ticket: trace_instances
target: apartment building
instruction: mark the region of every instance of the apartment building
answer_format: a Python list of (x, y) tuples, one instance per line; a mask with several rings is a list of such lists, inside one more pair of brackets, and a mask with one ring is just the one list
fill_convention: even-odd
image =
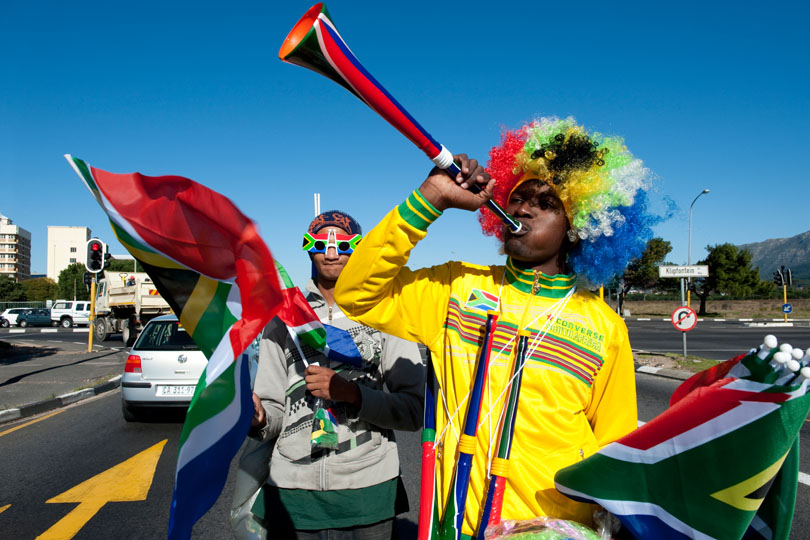
[(85, 263), (86, 245), (91, 236), (91, 230), (86, 227), (54, 226), (48, 226), (47, 241), (47, 277), (57, 282), (60, 272), (73, 263)]
[(0, 275), (6, 275), (18, 281), (30, 279), (31, 265), (30, 259), (31, 251), (31, 236), (30, 232), (14, 224), (10, 218), (0, 214)]

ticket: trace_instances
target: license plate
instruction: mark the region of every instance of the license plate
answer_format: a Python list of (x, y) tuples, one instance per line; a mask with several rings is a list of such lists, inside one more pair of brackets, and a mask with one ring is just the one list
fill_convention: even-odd
[(176, 386), (157, 386), (157, 396), (190, 396), (194, 394), (195, 389), (194, 385), (180, 385)]

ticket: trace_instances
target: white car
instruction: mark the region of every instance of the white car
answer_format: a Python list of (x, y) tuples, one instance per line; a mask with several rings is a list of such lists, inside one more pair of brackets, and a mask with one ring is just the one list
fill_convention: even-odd
[(17, 320), (18, 315), (25, 311), (25, 308), (11, 308), (7, 309), (0, 314), (0, 327), (6, 328), (12, 326), (16, 326)]
[(51, 318), (53, 326), (61, 325), (64, 328), (69, 328), (74, 325), (89, 325), (89, 320), (91, 301), (82, 301), (56, 300), (51, 309)]
[(180, 323), (175, 315), (165, 315), (151, 319), (144, 328), (129, 352), (121, 382), (122, 407), (124, 419), (129, 422), (138, 420), (144, 408), (165, 407), (188, 407), (195, 390), (199, 378), (208, 363), (206, 358)]

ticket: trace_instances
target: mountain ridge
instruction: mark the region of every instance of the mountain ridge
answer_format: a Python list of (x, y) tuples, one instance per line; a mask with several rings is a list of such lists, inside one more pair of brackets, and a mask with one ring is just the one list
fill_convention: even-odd
[(794, 283), (798, 280), (810, 283), (810, 230), (788, 238), (782, 238), (770, 239), (760, 242), (738, 245), (737, 248), (748, 250), (752, 255), (752, 267), (758, 267), (761, 279), (766, 280), (772, 279), (774, 273), (779, 267), (784, 266), (791, 269)]

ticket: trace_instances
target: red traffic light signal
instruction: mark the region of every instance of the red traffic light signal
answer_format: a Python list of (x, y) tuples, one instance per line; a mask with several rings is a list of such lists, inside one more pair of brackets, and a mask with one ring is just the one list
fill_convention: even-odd
[(104, 254), (106, 246), (102, 241), (96, 238), (94, 238), (87, 241), (87, 252), (85, 265), (88, 271), (92, 273), (97, 273), (103, 270), (103, 266)]

